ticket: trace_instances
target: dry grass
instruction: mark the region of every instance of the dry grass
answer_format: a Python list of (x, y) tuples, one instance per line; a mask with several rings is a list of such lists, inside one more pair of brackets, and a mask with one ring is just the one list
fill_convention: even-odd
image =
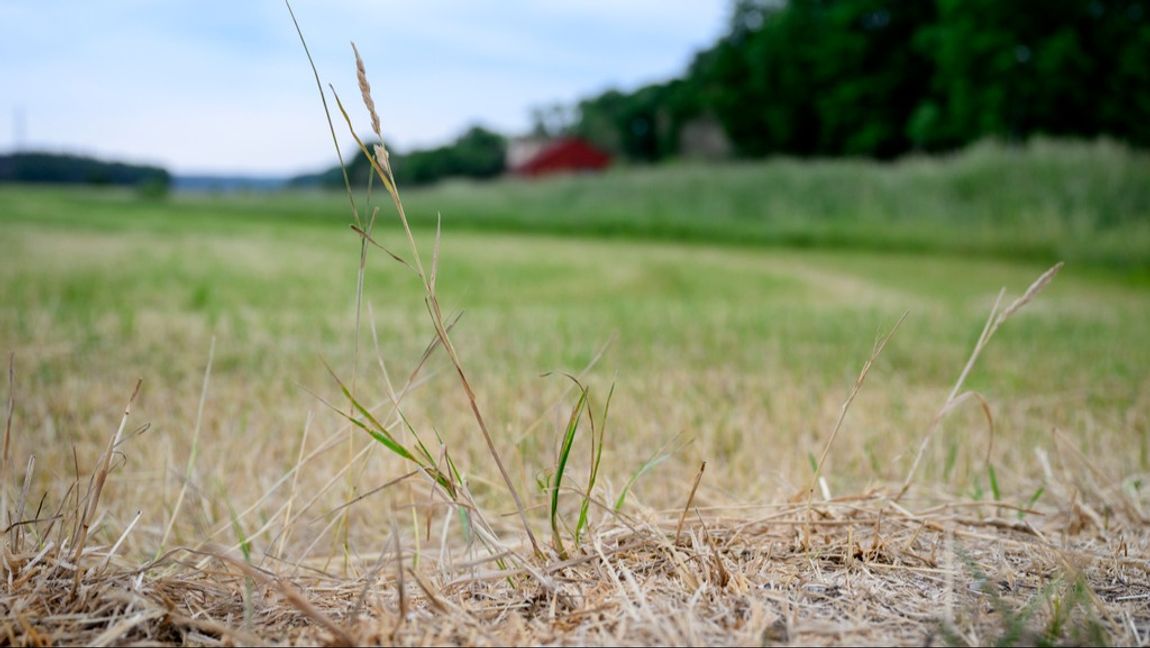
[[(242, 312), (213, 332), (254, 347), (247, 362), (225, 343), (169, 354), (170, 347), (209, 340), (200, 322), (158, 312), (137, 316), (127, 348), (95, 348), (109, 359), (95, 372), (52, 336), (52, 315), (39, 313), (18, 340), (46, 361), (24, 376), (11, 359), (2, 458), (3, 548), (0, 642), (14, 645), (219, 644), (923, 644), (1147, 643), (1150, 639), (1150, 537), (1146, 495), (1128, 457), (1131, 435), (1146, 434), (1146, 385), (1135, 385), (1133, 404), (1114, 413), (1059, 394), (1051, 415), (1033, 402), (990, 403), (963, 386), (995, 330), (1036, 296), (1049, 274), (1004, 310), (996, 307), (951, 390), (892, 375), (869, 376), (891, 336), (881, 338), (846, 392), (791, 372), (772, 377), (731, 364), (708, 366), (706, 348), (655, 342), (649, 367), (621, 375), (607, 416), (607, 352), (586, 358), (574, 381), (517, 382), (506, 375), (536, 360), (524, 347), (562, 343), (562, 336), (521, 339), (512, 320), (538, 313), (489, 311), (459, 325), (440, 309), (438, 231), (427, 267), (390, 176), (386, 153), (376, 151), (374, 165), (404, 224), (406, 271), (419, 290), (393, 293), (426, 308), (367, 308), (363, 250), (380, 236), (356, 210), (359, 246), (354, 312), (307, 320), (300, 329), (356, 330), (356, 338), (319, 346), (340, 381), (324, 383), (305, 332), (246, 331)], [(695, 332), (719, 330), (737, 317), (686, 313), (676, 326)], [(1055, 428), (1080, 419), (1083, 444)], [(639, 467), (659, 460), (672, 455), (628, 489)], [(962, 437), (951, 457), (939, 431)], [(740, 336), (738, 348), (747, 354), (765, 351)], [(291, 386), (298, 379), (333, 406)], [(362, 324), (374, 353), (358, 348)], [(381, 434), (418, 461), (377, 442)], [(882, 466), (862, 468), (876, 447)], [(883, 293), (877, 301), (899, 303), (904, 295)], [(533, 533), (552, 528), (552, 546)], [(783, 406), (755, 406), (765, 394)], [(980, 490), (960, 496), (959, 480)], [(361, 61), (358, 82), (370, 101)], [(93, 330), (118, 326), (95, 318)], [(677, 431), (694, 439), (686, 452)], [(576, 534), (584, 508), (589, 524)], [(384, 358), (412, 358), (405, 367)]]
[(1144, 520), (1130, 520), (1128, 502), (1102, 500), (1070, 486), (1090, 481), (1073, 460), (1056, 468), (1065, 486), (1040, 524), (1014, 519), (1014, 507), (955, 501), (912, 514), (879, 493), (822, 501), (809, 510), (801, 503), (732, 511), (694, 509), (677, 543), (673, 515), (658, 520), (624, 520), (598, 528), (573, 558), (531, 561), (531, 567), (499, 569), (490, 555), (467, 561), (463, 547), (448, 548), (459, 555), (438, 558), (428, 547), (418, 554), (401, 543), (385, 543), (380, 553), (352, 563), (350, 575), (318, 572), (319, 563), (257, 567), (225, 548), (177, 549), (141, 566), (113, 557), (107, 548), (93, 548), (76, 561), (54, 544), (9, 545), (5, 637), (12, 644), (118, 644), (148, 642), (179, 644), (336, 643), (523, 645), (548, 643), (578, 645), (723, 644), (751, 645), (989, 643), (1144, 643), (1150, 618), (1146, 603), (1150, 593)]
[[(991, 452), (1002, 492), (997, 500), (985, 491), (989, 434), (979, 406), (949, 412), (907, 497), (894, 502), (919, 443), (948, 399), (948, 386), (909, 383), (879, 356), (861, 390), (832, 388), (778, 366), (758, 373), (725, 364), (708, 369), (660, 364), (621, 375), (608, 423), (603, 473), (590, 504), (591, 526), (578, 546), (565, 534), (566, 561), (547, 549), (536, 558), (475, 430), (469, 404), (438, 345), (421, 361), (434, 331), (391, 346), (381, 334), (377, 342), (412, 362), (388, 366), (390, 390), (380, 369), (362, 372), (360, 393), (376, 394), (372, 409), (389, 426), (402, 424), (391, 403), (429, 440), (438, 430), (467, 479), (474, 498), (508, 553), (492, 552), (465, 531), (457, 507), (427, 479), (360, 432), (349, 463), (344, 449), (355, 428), (291, 383), (297, 376), (334, 403), (339, 391), (315, 363), (288, 364), (284, 357), (315, 356), (308, 346), (273, 350), (306, 334), (249, 334), (249, 356), (236, 349), (234, 324), (216, 329), (221, 341), (212, 360), (209, 336), (180, 316), (142, 320), (125, 363), (113, 347), (86, 354), (53, 345), (49, 321), (17, 352), (7, 426), (4, 636), (8, 643), (485, 643), (988, 643), (1020, 633), (1017, 643), (1038, 643), (1041, 631), (1060, 642), (1145, 643), (1150, 627), (1146, 499), (1129, 464), (1132, 437), (1145, 425), (1145, 394), (1115, 412), (1069, 393), (992, 403), (998, 438)], [(472, 340), (494, 340), (492, 352), (469, 356), (498, 369), (478, 372), (479, 397), (500, 424), (495, 441), (527, 499), (529, 524), (546, 530), (548, 493), (530, 487), (551, 465), (577, 393), (558, 379), (507, 380), (537, 362), (531, 354), (519, 364), (500, 357), (516, 347), (499, 334), (507, 317), (480, 313), (456, 326)], [(149, 372), (90, 519), (90, 540), (77, 557), (73, 538), (92, 501), (87, 488), (120, 424), (136, 371)], [(574, 525), (590, 464), (585, 436), (579, 436), (560, 503), (560, 534)], [(667, 440), (670, 458), (639, 479), (619, 514), (608, 513), (630, 476)], [(811, 496), (805, 456), (825, 451), (822, 480)], [(598, 415), (607, 389), (598, 365), (585, 375)], [(352, 365), (338, 341), (319, 348), (337, 368)], [(951, 479), (943, 478), (949, 439), (961, 439)], [(365, 316), (369, 330), (396, 316), (373, 309)], [(863, 459), (869, 450), (881, 458), (877, 472)], [(709, 461), (692, 498), (700, 458)], [(399, 318), (396, 324), (417, 332), (418, 320)], [(153, 353), (181, 366), (155, 367)], [(346, 538), (337, 531), (343, 513), (349, 518)], [(352, 329), (350, 315), (331, 326)]]

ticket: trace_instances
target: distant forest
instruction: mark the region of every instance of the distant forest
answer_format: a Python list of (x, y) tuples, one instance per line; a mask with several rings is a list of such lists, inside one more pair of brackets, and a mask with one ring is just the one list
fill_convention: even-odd
[(22, 152), (0, 156), (0, 182), (78, 184), (136, 186), (154, 192), (166, 191), (172, 182), (168, 171), (158, 167), (134, 165), (100, 160), (88, 157), (50, 153)]
[[(735, 3), (726, 33), (714, 46), (697, 54), (683, 77), (630, 92), (611, 91), (580, 102), (565, 123), (560, 107), (557, 125), (631, 160), (654, 161), (680, 154), (687, 127), (710, 119), (721, 128), (735, 156), (754, 157), (780, 153), (793, 155), (894, 157), (910, 151), (947, 151), (987, 137), (1017, 141), (1035, 134), (1081, 137), (1108, 135), (1144, 148), (1150, 139), (1150, 3), (1131, 0), (792, 0), (741, 0)], [(540, 125), (548, 128), (545, 110)]]
[[(401, 153), (391, 152), (390, 162), (398, 184), (402, 186), (426, 185), (447, 177), (467, 177), (479, 179), (494, 178), (505, 171), (506, 141), (502, 135), (475, 125), (451, 143), (440, 147)], [(319, 186), (337, 188), (344, 186), (343, 171), (337, 166), (320, 173), (298, 176), (289, 181), (292, 186)], [(357, 186), (365, 182), (373, 170), (358, 148), (347, 156), (349, 180)]]
[[(534, 110), (535, 136), (578, 135), (625, 161), (654, 162), (678, 157), (861, 156), (885, 159), (916, 151), (949, 151), (985, 137), (1017, 142), (1036, 134), (1072, 137), (1110, 136), (1144, 148), (1150, 141), (1150, 1), (1125, 0), (737, 0), (722, 38), (696, 55), (681, 77), (629, 91), (611, 90), (570, 105), (557, 104)], [(446, 176), (490, 177), (501, 172), (506, 143), (499, 135), (475, 126), (450, 145), (393, 156), (393, 166), (401, 184), (424, 184)], [(342, 185), (342, 173), (336, 169), (296, 180), (306, 184)], [(353, 179), (364, 179), (370, 170), (357, 151), (351, 170)]]

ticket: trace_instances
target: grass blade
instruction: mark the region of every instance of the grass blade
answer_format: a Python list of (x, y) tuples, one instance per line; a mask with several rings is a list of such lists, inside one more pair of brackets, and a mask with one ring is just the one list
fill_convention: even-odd
[(650, 456), (628, 480), (617, 499), (613, 508), (615, 512), (619, 512), (623, 507), (626, 498), (630, 490), (639, 479), (655, 467), (670, 458), (672, 452), (666, 452), (667, 448), (674, 439), (674, 438), (665, 443)]
[(1000, 311), (1001, 302), (1004, 295), (1004, 290), (999, 292), (982, 332), (946, 401), (935, 416), (921, 442), (902, 485), (893, 499), (897, 503), (908, 491), (929, 443), (946, 413), (957, 398), (961, 389), (977, 360), (993, 335), (1003, 323), (1037, 296), (1053, 279), (1063, 267), (1063, 262), (1059, 262), (1038, 277), (1021, 296)]
[(615, 387), (614, 382), (609, 391), (604, 407), (603, 414), (598, 430), (596, 429), (595, 420), (590, 408), (588, 410), (592, 431), (592, 462), (586, 492), (580, 508), (580, 512), (575, 529), (575, 545), (579, 545), (582, 531), (587, 526), (590, 503), (603, 453), (606, 425), (609, 410)]
[(565, 469), (569, 459), (583, 411), (587, 403), (589, 391), (587, 387), (582, 387), (579, 399), (570, 416), (562, 441), (551, 489), (550, 518), (554, 545), (561, 558), (566, 558), (566, 552), (561, 539), (558, 526), (558, 512), (559, 494)]
[(348, 172), (338, 140), (322, 83), (302, 30), (292, 8), (289, 0), (284, 0), (310, 65), (323, 106), (325, 117), (341, 171), (346, 191), (356, 224), (361, 225), (361, 218), (354, 197)]
[[(1026, 505), (1022, 508), (1027, 509), (1032, 509), (1033, 507), (1045, 492), (1045, 486), (1040, 486), (1027, 501)], [(1021, 509), (1018, 513), (1018, 519), (1021, 520), (1024, 518), (1026, 511)]]

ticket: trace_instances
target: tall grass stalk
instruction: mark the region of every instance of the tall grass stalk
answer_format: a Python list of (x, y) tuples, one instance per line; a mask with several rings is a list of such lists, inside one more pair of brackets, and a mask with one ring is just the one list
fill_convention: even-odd
[[(522, 500), (505, 467), (477, 403), (476, 396), (449, 335), (435, 289), (438, 258), (438, 231), (431, 273), (426, 271), (406, 214), (390, 165), (388, 152), (384, 141), (362, 58), (353, 43), (360, 94), (371, 118), (373, 130), (379, 141), (370, 151), (356, 133), (350, 118), (334, 87), (329, 86), (338, 108), (352, 136), (377, 177), (391, 198), (407, 238), (415, 270), (424, 288), (424, 301), (433, 326), (457, 373), (485, 442), (507, 488), (514, 500), (518, 514), (535, 553), (541, 556), (542, 551), (531, 529)], [(443, 475), (436, 469), (432, 472), (434, 460), (429, 465), (415, 459), (413, 454), (401, 445), (355, 400), (350, 391), (341, 382), (341, 389), (357, 411), (371, 422), (371, 426), (356, 422), (354, 415), (346, 418), (367, 432), (391, 451), (408, 460), (415, 460), (442, 486), (444, 482)], [(326, 98), (308, 47), (297, 20), (292, 12), (293, 23), (310, 63), (321, 94), (334, 145), (339, 148)], [(355, 218), (356, 231), (362, 235), (364, 247), (371, 236), (371, 230), (364, 228), (354, 198), (346, 165), (341, 156), (340, 163), (345, 185)], [(290, 1), (284, 0), (291, 12)]]
[(844, 423), (848, 410), (863, 386), (868, 375), (874, 363), (881, 354), (890, 340), (908, 316), (910, 312), (904, 312), (888, 332), (876, 341), (871, 353), (867, 360), (864, 364), (847, 397), (840, 408), (839, 414), (817, 461), (812, 460), (812, 473), (811, 481), (807, 489), (807, 508), (809, 512), (815, 488), (821, 476), (829, 451)]
[[(416, 271), (424, 288), (425, 296), (424, 301), (433, 326), (457, 374), (485, 443), (514, 502), (523, 527), (536, 554), (543, 554), (527, 519), (525, 506), (506, 469), (477, 403), (477, 398), (464, 369), (462, 362), (449, 336), (435, 288), (436, 268), (434, 264), (430, 274), (426, 271), (406, 214), (388, 159), (389, 155), (382, 140), (370, 151), (357, 135), (347, 112), (334, 88), (329, 85), (341, 114), (361, 151), (369, 160), (373, 170), (391, 197), (407, 238)], [(366, 90), (364, 100), (370, 111), (374, 109)], [(357, 69), (362, 68), (363, 64), (357, 53)], [(432, 262), (438, 262), (437, 256)]]
[(586, 490), (580, 507), (580, 511), (574, 532), (575, 545), (579, 545), (582, 533), (588, 524), (589, 508), (600, 468), (605, 442), (606, 426), (611, 402), (614, 392), (615, 385), (612, 384), (606, 399), (600, 424), (596, 425), (592, 407), (588, 406), (588, 414), (591, 427), (591, 462)]
[(0, 513), (5, 517), (0, 520), (5, 528), (17, 521), (8, 517), (10, 514), (8, 505), (9, 501), (10, 446), (12, 423), (15, 407), (15, 352), (9, 352), (8, 377), (9, 388), (6, 417), (2, 446), (0, 450), (0, 508)]
[(1021, 296), (1003, 309), (999, 310), (1004, 291), (1000, 292), (993, 305), (983, 330), (972, 351), (965, 365), (943, 405), (933, 419), (920, 444), (912, 464), (900, 489), (894, 497), (895, 502), (900, 501), (910, 488), (912, 481), (927, 447), (940, 425), (943, 418), (966, 398), (967, 394), (959, 393), (979, 357), (996, 331), (1010, 318), (1036, 297), (1053, 279), (1063, 267), (1063, 263), (1059, 262), (1050, 268), (1036, 279)]
[(208, 360), (205, 368), (195, 422), (193, 428), (192, 443), (180, 490), (161, 539), (156, 551), (156, 556), (162, 554), (179, 514), (189, 486), (192, 480), (192, 474), (198, 453), (204, 406), (206, 402), (215, 350), (215, 336), (211, 337)]
[(306, 418), (300, 442), (297, 458), (292, 470), (292, 476), (289, 492), (283, 514), (283, 523), (275, 554), (278, 559), (282, 559), (284, 555), (284, 549), (290, 535), (292, 520), (293, 507), (297, 493), (297, 488), (300, 469), (304, 460), (304, 455), (313, 418), (313, 414), (309, 411)]
[[(101, 457), (97, 468), (90, 481), (82, 513), (76, 526), (72, 544), (73, 548), (73, 561), (78, 562), (82, 555), (84, 550), (92, 522), (95, 517), (102, 491), (111, 468), (111, 461), (117, 447), (122, 439), (132, 410), (132, 406), (139, 394), (143, 381), (139, 378), (124, 409), (120, 424)], [(79, 569), (75, 577), (79, 579)]]
[(694, 479), (686, 502), (677, 524), (674, 540), (675, 545), (679, 543), (686, 518), (692, 505), (706, 467), (707, 461), (702, 461)]

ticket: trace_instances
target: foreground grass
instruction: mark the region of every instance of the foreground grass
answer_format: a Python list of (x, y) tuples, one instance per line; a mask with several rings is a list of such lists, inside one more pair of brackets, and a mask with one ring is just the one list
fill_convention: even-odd
[[(12, 457), (37, 456), (31, 491), (63, 499), (76, 468), (94, 465), (138, 376), (146, 381), (132, 417), (151, 426), (123, 447), (122, 469), (108, 484), (93, 544), (110, 547), (140, 510), (140, 522), (117, 550), (136, 562), (178, 545), (235, 544), (269, 569), (280, 561), (330, 574), (365, 575), (399, 520), (414, 516), (434, 532), (403, 535), (412, 555), (434, 560), (442, 532), (451, 546), (466, 542), (421, 482), (406, 483), (355, 502), (346, 526), (332, 525), (337, 508), (404, 473), (408, 468), (358, 436), (309, 391), (340, 404), (322, 358), (373, 404), (389, 392), (377, 356), (398, 390), (429, 338), (418, 287), (404, 268), (379, 255), (367, 266), (368, 323), (357, 368), (352, 352), (357, 239), (343, 228), (300, 218), (245, 217), (248, 201), (138, 203), (124, 195), (6, 190), (7, 211), (0, 211), (0, 347), (17, 354)], [(600, 482), (605, 502), (613, 502), (634, 472), (664, 443), (672, 455), (636, 483), (623, 513), (652, 524), (681, 508), (701, 459), (709, 464), (693, 502), (728, 548), (746, 542), (722, 521), (730, 516), (769, 517), (804, 488), (840, 407), (875, 339), (906, 311), (911, 313), (875, 366), (823, 470), (832, 497), (899, 480), (962, 365), (1000, 286), (1018, 294), (1045, 266), (1032, 262), (857, 251), (802, 251), (456, 231), (447, 218), (439, 289), (445, 309), (467, 309), (453, 335), (518, 487), (537, 503), (574, 398), (568, 382), (542, 372), (583, 370), (610, 339), (611, 346), (583, 377), (601, 403), (610, 382), (617, 383)], [(1150, 468), (1146, 427), (1150, 376), (1150, 294), (1136, 281), (1071, 262), (1043, 297), (1004, 326), (969, 381), (987, 400), (996, 428), (987, 471), (990, 433), (976, 403), (954, 413), (930, 448), (919, 485), (906, 504), (919, 510), (959, 497), (975, 519), (1018, 522), (1016, 511), (978, 505), (997, 502), (1025, 507), (1024, 522), (1085, 520), (1086, 545), (1100, 538), (1144, 557), (1146, 537), (1123, 529), (1115, 500), (1147, 505), (1141, 478)], [(484, 507), (499, 514), (512, 511), (445, 360), (435, 355), (403, 402), (408, 422), (426, 438), (443, 435)], [(947, 539), (928, 517), (896, 524), (883, 535), (871, 518), (859, 518), (858, 529), (876, 529), (872, 544), (827, 535), (821, 560), (904, 565), (894, 549), (881, 559), (878, 538), (924, 556)], [(784, 589), (811, 576), (782, 557), (797, 540), (787, 517), (731, 560)], [(693, 586), (726, 592), (719, 574), (672, 571), (670, 578), (695, 583), (683, 599), (662, 598), (636, 615), (683, 612)], [(770, 630), (773, 617), (755, 597), (727, 621)], [(1035, 550), (1010, 544), (998, 554), (977, 549), (978, 570), (1019, 560)], [(954, 555), (920, 567), (974, 582), (981, 578)], [(203, 376), (214, 336), (215, 348), (198, 447), (192, 449)], [(793, 619), (782, 625), (809, 642), (834, 636)], [(166, 546), (159, 546), (186, 478), (189, 493)], [(692, 639), (689, 626), (637, 638), (665, 642)], [(586, 475), (589, 461), (582, 444), (572, 458), (571, 475)], [(851, 520), (850, 502), (824, 510), (830, 522)], [(954, 614), (978, 619), (981, 602), (957, 602)], [(1076, 578), (1068, 573), (1051, 597), (1070, 597)], [(1061, 555), (1053, 551), (1030, 570), (1054, 569)], [(595, 508), (592, 526), (606, 528), (614, 518)], [(529, 510), (538, 532), (546, 527), (544, 509)], [(706, 547), (708, 537), (692, 523), (690, 541)], [(499, 527), (513, 534), (514, 517), (499, 517)], [(657, 559), (639, 553), (628, 569)], [(529, 633), (519, 641), (563, 640)], [(295, 474), (299, 456), (319, 451)], [(1042, 581), (1019, 579), (1037, 592)], [(515, 589), (487, 596), (521, 596)]]

